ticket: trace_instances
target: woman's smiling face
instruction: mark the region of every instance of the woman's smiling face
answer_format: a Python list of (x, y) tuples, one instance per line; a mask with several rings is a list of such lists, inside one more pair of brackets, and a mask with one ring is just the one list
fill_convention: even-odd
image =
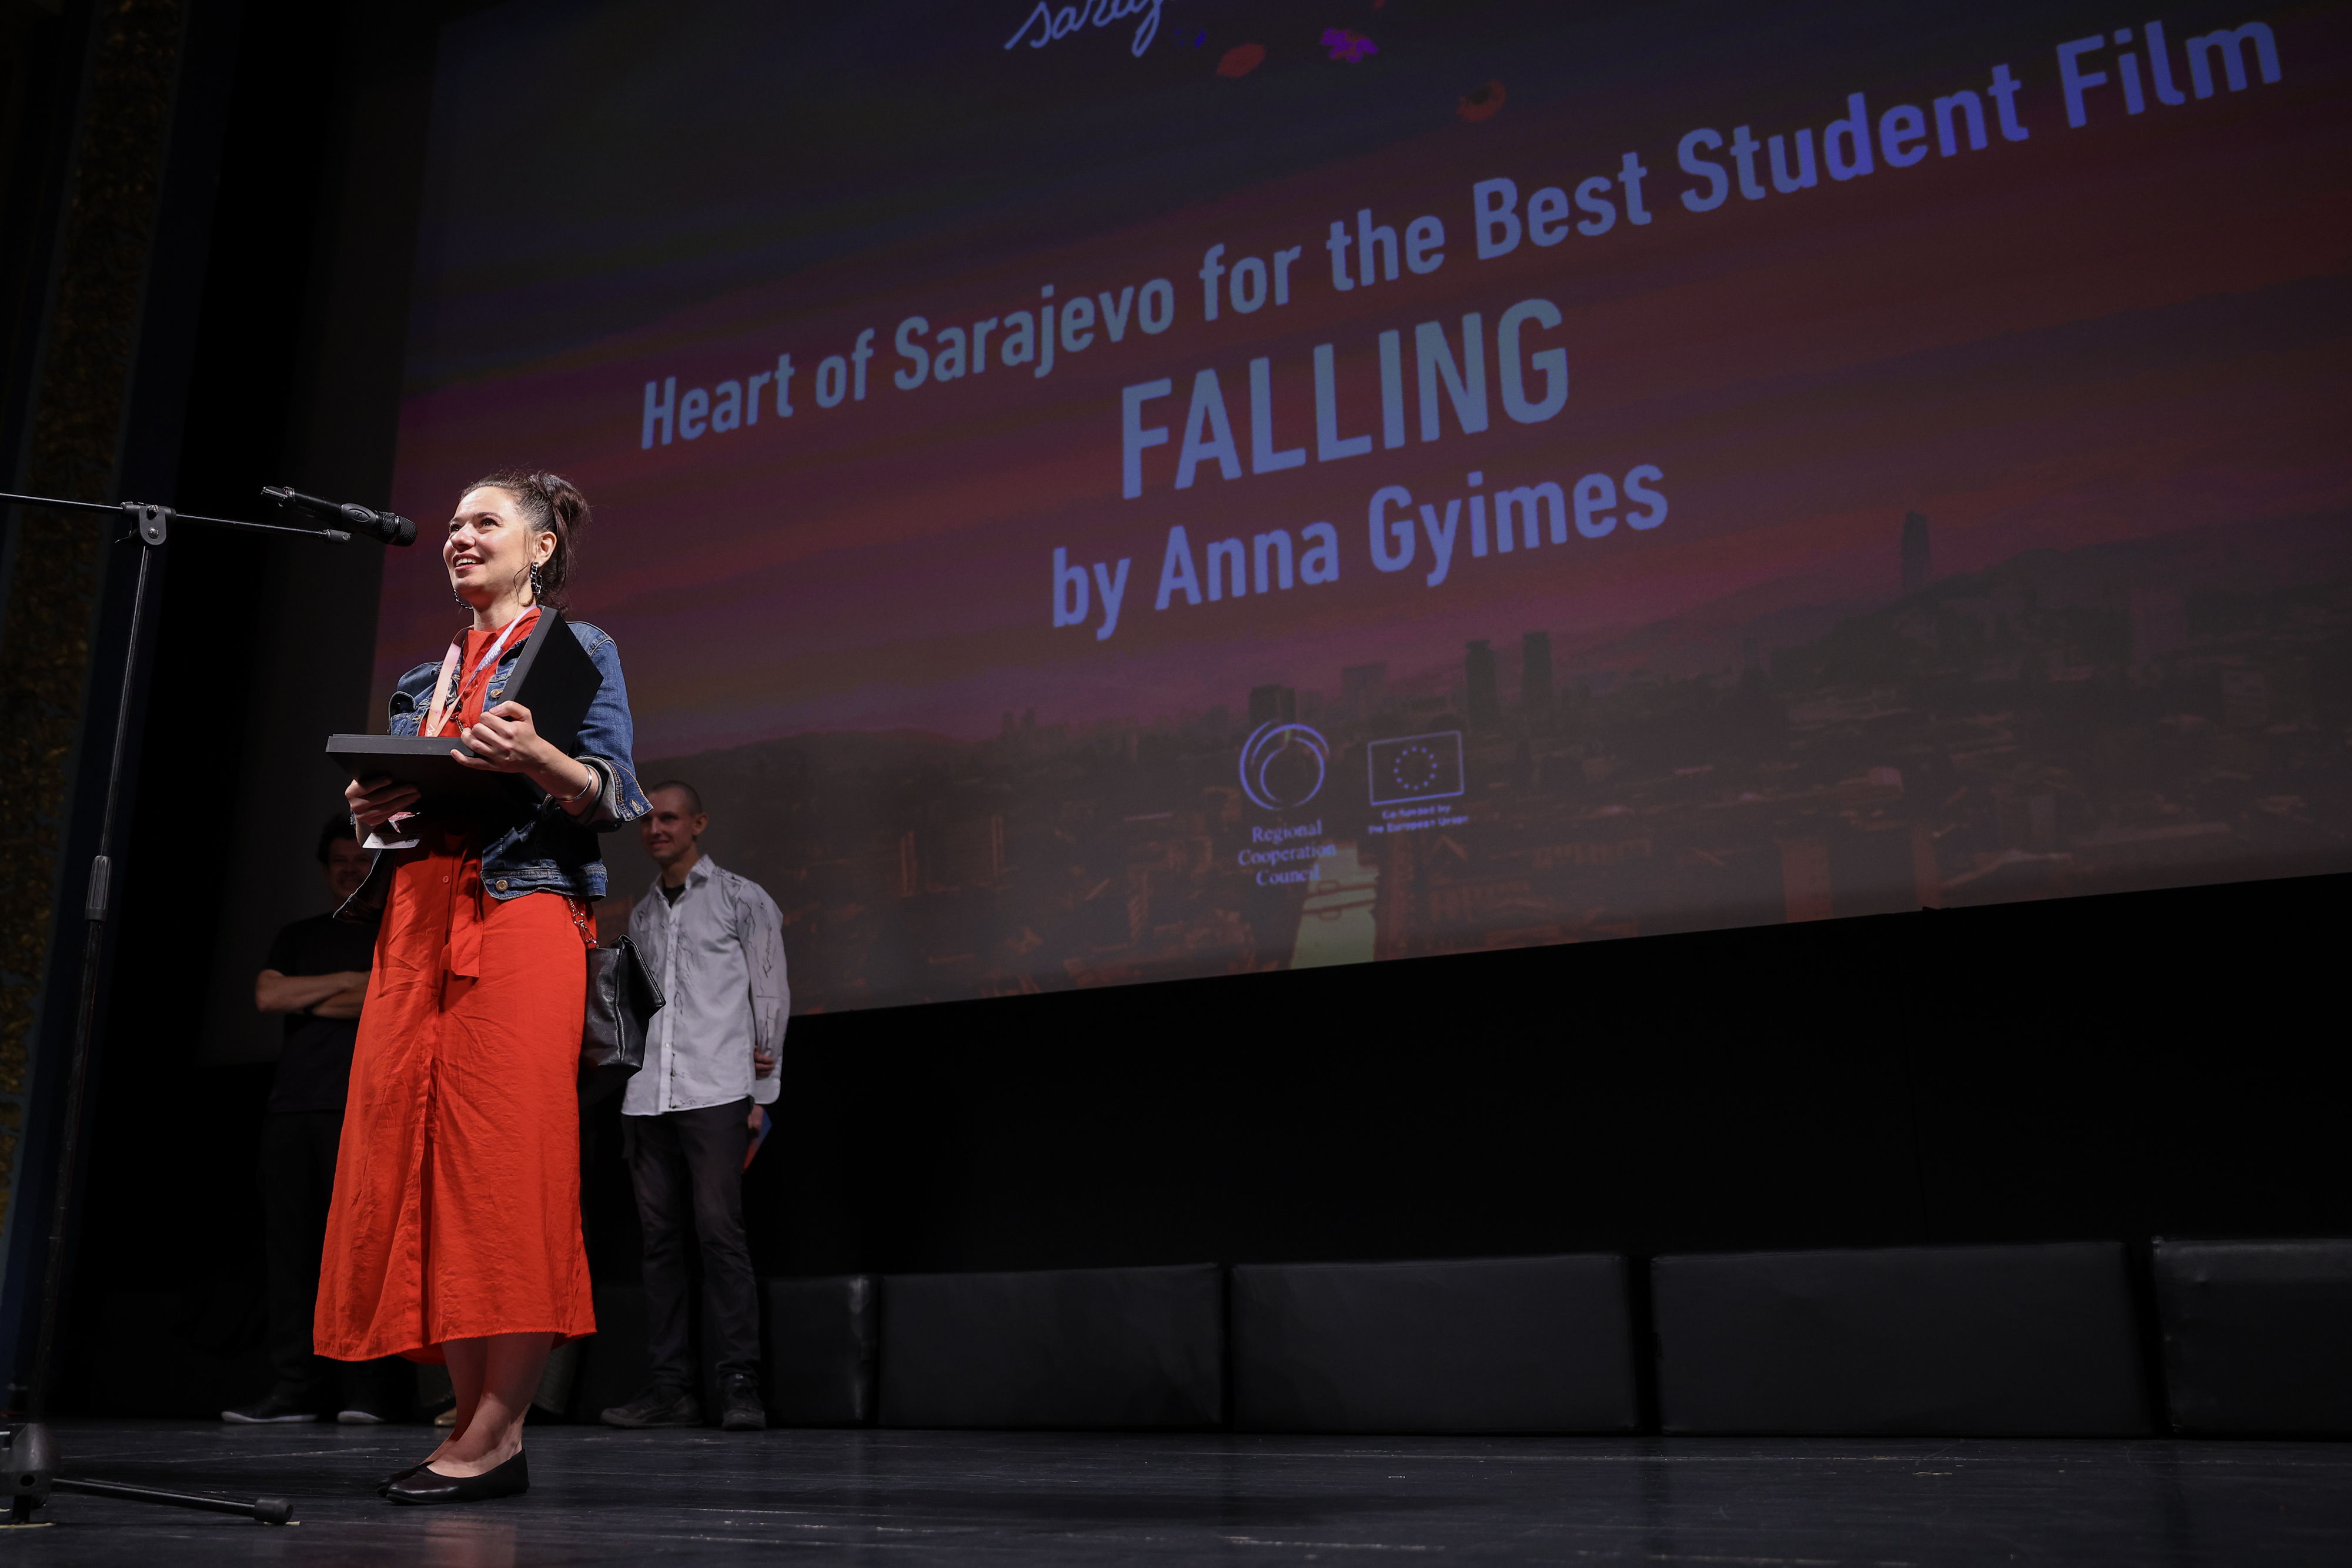
[(495, 486), (470, 490), (462, 499), (448, 524), (442, 552), (454, 591), (468, 602), (483, 608), (510, 591), (520, 598), (530, 567), (553, 552), (554, 538), (533, 530), (510, 493)]

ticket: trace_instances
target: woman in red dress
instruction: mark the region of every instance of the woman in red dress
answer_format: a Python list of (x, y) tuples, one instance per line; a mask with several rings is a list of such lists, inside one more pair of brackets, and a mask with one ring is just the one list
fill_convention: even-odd
[(521, 776), (536, 787), (512, 806), (466, 818), (415, 812), (417, 790), (380, 779), (353, 780), (346, 793), (355, 818), (382, 853), (356, 903), (383, 902), (383, 922), (357, 1040), (313, 1329), (319, 1354), (352, 1361), (393, 1354), (446, 1364), (457, 1398), (456, 1427), (436, 1452), (378, 1489), (395, 1502), (470, 1501), (527, 1490), (520, 1428), (552, 1346), (595, 1330), (580, 1218), (576, 1076), (583, 1014), (589, 904), (605, 892), (595, 837), (646, 812), (633, 769), (626, 691), (611, 639), (592, 625), (566, 622), (604, 675), (573, 756), (538, 735), (526, 707), (499, 699), (543, 603), (561, 603), (587, 506), (578, 491), (553, 475), (496, 474), (467, 490), (449, 523), (442, 554), (456, 596), (473, 616), (442, 657), (404, 675), (390, 704), (392, 733), (446, 737), (466, 767)]

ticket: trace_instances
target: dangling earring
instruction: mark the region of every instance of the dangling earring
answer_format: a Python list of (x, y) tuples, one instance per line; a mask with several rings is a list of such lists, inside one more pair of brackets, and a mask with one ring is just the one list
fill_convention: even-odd
[(452, 592), (453, 602), (460, 608), (470, 610), (472, 606), (453, 588)]
[(530, 569), (530, 579), (534, 602), (543, 598), (544, 592), (540, 564), (534, 562)]

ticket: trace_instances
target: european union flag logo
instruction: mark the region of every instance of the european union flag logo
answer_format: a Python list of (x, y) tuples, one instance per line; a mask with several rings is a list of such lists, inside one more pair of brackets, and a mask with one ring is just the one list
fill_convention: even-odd
[(1375, 740), (1369, 744), (1370, 803), (1374, 806), (1406, 804), (1462, 795), (1465, 789), (1461, 732), (1446, 731)]

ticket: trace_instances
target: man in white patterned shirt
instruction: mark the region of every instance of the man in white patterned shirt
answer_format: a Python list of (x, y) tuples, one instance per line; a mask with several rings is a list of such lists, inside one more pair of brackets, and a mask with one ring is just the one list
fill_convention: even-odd
[(698, 1243), (724, 1428), (754, 1431), (766, 1426), (760, 1385), (755, 1287), (742, 1219), (740, 1184), (751, 1137), (778, 1092), (776, 1069), (790, 1009), (779, 908), (758, 884), (720, 868), (698, 849), (709, 819), (691, 785), (673, 780), (653, 786), (640, 832), (661, 876), (632, 910), (628, 933), (666, 998), (648, 1032), (645, 1065), (630, 1081), (622, 1104), (625, 1147), (636, 1192), (645, 1247), (644, 1277), (653, 1382), (639, 1397), (602, 1413), (605, 1423), (630, 1427), (697, 1426), (702, 1423), (688, 1313), (688, 1228)]

